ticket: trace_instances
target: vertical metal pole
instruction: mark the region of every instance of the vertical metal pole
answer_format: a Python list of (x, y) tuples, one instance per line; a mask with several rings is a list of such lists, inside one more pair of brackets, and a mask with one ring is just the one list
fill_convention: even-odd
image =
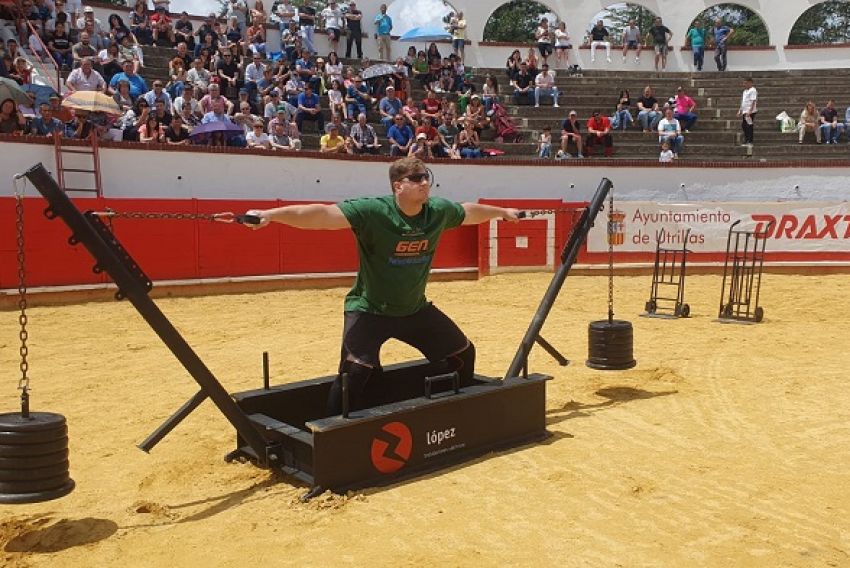
[(263, 387), (266, 391), (270, 389), (269, 361), (269, 356), (267, 351), (262, 352), (263, 376)]

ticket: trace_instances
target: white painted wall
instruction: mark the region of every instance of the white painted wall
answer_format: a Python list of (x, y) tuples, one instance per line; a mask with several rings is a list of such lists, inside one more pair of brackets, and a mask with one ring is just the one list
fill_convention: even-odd
[[(461, 201), (472, 201), (482, 198), (555, 198), (567, 200), (588, 200), (604, 175), (614, 182), (617, 199), (633, 201), (771, 201), (780, 200), (837, 201), (850, 200), (850, 186), (846, 166), (821, 164), (816, 168), (759, 167), (709, 168), (665, 167), (652, 164), (645, 167), (554, 165), (495, 165), (484, 160), (473, 163), (456, 161), (430, 165), (436, 176), (435, 194)], [(364, 162), (303, 157), (279, 157), (192, 152), (116, 149), (101, 149), (104, 195), (117, 198), (166, 198), (326, 200), (330, 201), (389, 192), (387, 173), (389, 162)], [(0, 184), (0, 196), (13, 195), (12, 175), (41, 162), (51, 171), (55, 171), (53, 146), (3, 141), (0, 153), (0, 169), (5, 175)], [(31, 187), (27, 195), (36, 193)]]

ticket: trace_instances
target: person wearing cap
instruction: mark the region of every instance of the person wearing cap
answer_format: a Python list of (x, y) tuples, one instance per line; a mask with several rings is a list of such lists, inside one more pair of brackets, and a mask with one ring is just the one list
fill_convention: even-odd
[(342, 11), (337, 4), (336, 0), (330, 0), (326, 8), (322, 10), (321, 15), (324, 21), (325, 28), (332, 52), (338, 52), (340, 38), (343, 21)]
[(551, 96), (553, 101), (553, 108), (559, 108), (558, 101), (559, 91), (555, 83), (555, 73), (549, 69), (549, 65), (543, 62), (541, 71), (535, 78), (535, 86), (534, 91), (535, 107), (539, 107), (540, 95), (544, 95)]
[(432, 159), (431, 147), (427, 141), (427, 135), (423, 133), (416, 134), (416, 136), (408, 151), (408, 157), (413, 157), (424, 161)]
[(585, 152), (587, 156), (591, 156), (596, 145), (604, 145), (604, 157), (610, 157), (613, 153), (613, 137), (611, 133), (611, 123), (607, 116), (603, 116), (599, 110), (595, 109), (591, 117), (587, 122), (587, 126), (588, 134), (585, 140)]
[(265, 126), (262, 120), (258, 118), (252, 125), (252, 129), (246, 135), (247, 147), (253, 149), (263, 149), (268, 150), (272, 149), (270, 137), (264, 131)]
[(420, 125), (415, 130), (417, 137), (417, 144), (420, 144), (420, 135), (424, 134), (425, 138), (424, 143), (429, 147), (428, 152), (431, 157), (447, 157), (447, 153), (442, 143), (442, 141), (436, 128), (433, 124), (432, 118), (423, 114), (420, 121)]
[(381, 99), (378, 106), (381, 117), (381, 121), (385, 128), (388, 129), (394, 124), (393, 118), (397, 115), (401, 116), (401, 113), (403, 105), (401, 100), (396, 95), (394, 86), (388, 86), (385, 90), (386, 96)]
[(570, 141), (576, 145), (577, 158), (583, 158), (583, 140), (581, 130), (581, 125), (578, 120), (578, 116), (576, 110), (571, 110), (567, 119), (563, 121), (562, 125), (561, 140), (561, 145), (560, 150), (556, 156), (557, 159), (565, 158), (570, 156), (569, 147)]
[[(94, 10), (91, 6), (87, 6), (83, 11), (81, 16), (75, 20), (77, 30), (82, 30), (90, 26), (90, 32), (96, 36), (100, 40), (106, 39), (107, 34), (102, 25), (101, 21), (95, 17)], [(68, 25), (70, 26), (74, 20), (69, 20)]]
[(344, 137), (340, 135), (338, 127), (334, 124), (330, 124), (328, 133), (321, 136), (320, 141), (320, 153), (347, 153), (348, 148), (347, 141)]
[(361, 60), (363, 56), (362, 47), (362, 12), (356, 7), (356, 3), (352, 1), (348, 5), (348, 10), (345, 15), (348, 35), (346, 45), (346, 58), (350, 58), (352, 54), (352, 46), (356, 45), (357, 58)]
[(347, 374), (349, 406), (354, 411), (370, 405), (363, 395), (366, 383), (381, 370), (380, 349), (389, 338), (399, 339), (419, 350), (443, 372), (459, 372), (461, 386), (471, 384), (475, 365), (475, 349), (473, 344), (451, 319), (425, 298), (425, 290), (436, 248), (444, 231), (463, 225), (475, 225), (495, 219), (517, 222), (519, 210), (470, 202), (460, 203), (431, 195), (431, 173), (421, 159), (408, 157), (394, 161), (389, 168), (390, 195), (347, 200), (336, 204), (291, 205), (272, 209), (247, 211), (260, 218), (259, 229), (273, 222), (304, 229), (353, 229), (359, 256), (359, 268), (355, 283), (345, 299), (342, 347), (338, 376), (329, 391), (327, 412), (332, 415), (340, 414), (343, 405), (342, 374)]

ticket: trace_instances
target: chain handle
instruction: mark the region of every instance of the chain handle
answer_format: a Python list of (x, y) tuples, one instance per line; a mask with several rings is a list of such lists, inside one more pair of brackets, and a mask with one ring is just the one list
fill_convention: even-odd
[(608, 316), (609, 325), (613, 323), (614, 313), (614, 309), (613, 305), (614, 299), (614, 238), (616, 233), (616, 229), (614, 217), (614, 206), (613, 187), (609, 193), (608, 220), (608, 229), (607, 233), (608, 243)]
[(24, 211), (23, 190), (19, 191), (17, 185), (19, 179), (15, 177), (14, 186), (15, 184), (16, 202), (15, 208), (16, 214), (16, 240), (17, 250), (19, 307), (20, 311), (19, 318), (20, 329), (19, 333), (20, 345), (19, 351), (21, 360), (20, 365), (21, 377), (18, 384), (18, 388), (21, 392), (21, 413), (24, 418), (29, 418), (29, 403), (30, 379), (28, 375), (28, 348), (27, 344), (28, 336), (27, 326), (28, 320), (26, 312), (27, 308), (24, 235)]

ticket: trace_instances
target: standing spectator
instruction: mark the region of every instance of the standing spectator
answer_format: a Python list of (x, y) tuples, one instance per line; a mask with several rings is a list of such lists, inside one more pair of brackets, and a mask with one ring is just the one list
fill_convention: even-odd
[(758, 109), (757, 98), (758, 100), (758, 94), (751, 77), (744, 78), (744, 90), (742, 94), (742, 100), (740, 108), (737, 115), (742, 118), (742, 128), (744, 135), (744, 145), (752, 147), (754, 139), (754, 122)]
[(554, 31), (555, 43), (556, 68), (560, 63), (562, 67), (566, 67), (569, 63), (569, 53), (572, 46), (570, 42), (570, 37), (566, 29), (566, 23), (562, 20)]
[(572, 142), (575, 144), (578, 158), (583, 158), (583, 140), (581, 132), (581, 125), (578, 120), (578, 116), (576, 110), (571, 110), (566, 120), (562, 123), (561, 144), (560, 153), (555, 157), (562, 158), (569, 157), (569, 143)]
[(55, 26), (55, 31), (49, 39), (47, 43), (50, 52), (56, 63), (56, 65), (64, 70), (70, 70), (74, 62), (70, 37), (66, 31), (64, 24), (58, 22)]
[(366, 153), (376, 155), (380, 152), (380, 142), (374, 129), (371, 125), (367, 124), (367, 116), (362, 113), (357, 116), (357, 123), (353, 125), (349, 136), (352, 147), (352, 153), (357, 154), (362, 154)]
[(174, 32), (175, 40), (178, 44), (178, 49), (181, 43), (185, 44), (185, 48), (193, 51), (195, 43), (194, 34), (194, 27), (187, 12), (183, 10), (174, 25)]
[(380, 13), (375, 17), (374, 22), (377, 28), (376, 37), (379, 53), (379, 57), (382, 61), (386, 61), (390, 60), (391, 54), (391, 33), (393, 26), (392, 20), (387, 13), (387, 4), (380, 4)]
[(551, 95), (553, 102), (553, 108), (559, 108), (558, 100), (559, 91), (555, 83), (555, 76), (554, 71), (550, 71), (548, 64), (543, 62), (541, 71), (535, 78), (535, 87), (534, 91), (535, 107), (539, 107), (540, 95)]
[(622, 35), (623, 50), (622, 55), (622, 61), (625, 65), (627, 61), (628, 50), (632, 49), (636, 50), (634, 62), (640, 65), (640, 56), (642, 49), (642, 40), (640, 31), (636, 24), (636, 20), (630, 20), (624, 29)]
[(534, 93), (532, 88), (534, 77), (529, 71), (527, 62), (523, 61), (520, 66), (520, 71), (513, 76), (511, 80), (511, 84), (514, 89), (513, 97), (515, 103), (519, 103), (520, 99), (524, 98), (529, 104)]
[(322, 112), (318, 95), (315, 94), (309, 83), (305, 85), (304, 91), (298, 97), (297, 105), (298, 111), (296, 117), (296, 124), (299, 132), (303, 132), (303, 120), (309, 120), (317, 123), (317, 132), (322, 132), (324, 129), (324, 118)]
[(676, 157), (674, 153), (671, 149), (670, 141), (665, 140), (661, 145), (661, 151), (659, 155), (659, 163), (671, 163), (674, 158)]
[(677, 93), (674, 99), (675, 117), (679, 120), (683, 122), (683, 128), (684, 132), (689, 132), (698, 118), (695, 112), (697, 105), (696, 101), (687, 95), (683, 87), (679, 86), (677, 89)]
[(352, 1), (349, 4), (349, 9), (345, 15), (347, 26), (348, 36), (346, 44), (346, 58), (350, 58), (352, 53), (352, 45), (356, 45), (357, 58), (361, 60), (363, 56), (362, 47), (362, 12), (356, 7), (356, 3)]
[(820, 123), (821, 139), (828, 144), (837, 144), (837, 141), (844, 129), (844, 124), (838, 121), (838, 113), (834, 105), (834, 100), (830, 99), (820, 113)]
[(461, 10), (457, 14), (450, 19), (450, 26), (449, 30), (452, 35), (452, 44), (454, 53), (462, 63), (464, 59), (466, 37), (467, 23)]
[(610, 157), (613, 153), (613, 137), (611, 133), (611, 124), (609, 119), (601, 114), (599, 110), (594, 110), (592, 116), (587, 123), (588, 134), (585, 141), (585, 152), (587, 156), (591, 156), (596, 145), (600, 144), (604, 146), (604, 153), (605, 157)]
[(595, 54), (597, 47), (604, 47), (606, 51), (606, 59), (608, 63), (611, 63), (610, 50), (611, 45), (609, 39), (609, 31), (605, 28), (603, 20), (598, 20), (594, 26), (590, 31), (591, 45), (591, 62), (596, 62)]
[(812, 101), (808, 101), (801, 113), (797, 127), (799, 136), (799, 144), (803, 143), (806, 132), (814, 132), (818, 144), (822, 143), (820, 124), (819, 125), (820, 116), (818, 110)]
[(395, 96), (395, 88), (392, 86), (388, 86), (385, 91), (386, 96), (379, 101), (379, 111), (381, 115), (381, 122), (388, 130), (394, 123), (394, 117), (401, 114), (403, 104), (401, 100)]
[(704, 63), (704, 54), (707, 35), (707, 31), (704, 27), (701, 20), (697, 19), (687, 33), (686, 38), (686, 45), (690, 45), (692, 52), (694, 65), (697, 71), (702, 71)]
[(673, 158), (678, 158), (678, 154), (682, 151), (684, 140), (680, 123), (674, 116), (672, 108), (668, 107), (665, 110), (665, 117), (659, 121), (657, 129), (659, 138), (659, 143), (662, 144), (665, 142), (669, 143), (673, 153)]
[(661, 119), (661, 114), (659, 110), (659, 103), (655, 97), (651, 86), (645, 86), (642, 97), (637, 101), (638, 115), (638, 121), (642, 128), (644, 133), (653, 132), (657, 126), (657, 122)]
[(620, 92), (614, 116), (612, 122), (612, 128), (615, 130), (621, 129), (626, 130), (634, 121), (630, 111), (630, 107), (631, 103), (629, 89), (622, 89)]
[(308, 55), (315, 55), (317, 52), (314, 46), (314, 34), (316, 14), (316, 9), (311, 4), (310, 0), (304, 0), (302, 5), (298, 11), (299, 22), (303, 44), (303, 49), (306, 50)]
[(551, 127), (545, 125), (539, 136), (538, 145), (538, 157), (542, 159), (548, 159), (552, 157), (552, 142)]
[(405, 123), (405, 118), (400, 114), (395, 116), (393, 120), (394, 124), (389, 129), (387, 134), (388, 141), (390, 145), (390, 156), (406, 156), (414, 140), (414, 135), (413, 130), (409, 125)]
[(535, 31), (535, 36), (537, 43), (538, 50), (541, 56), (544, 65), (546, 65), (548, 61), (548, 56), (552, 54), (552, 47), (553, 35), (549, 25), (548, 19), (544, 17), (540, 21), (538, 26)]
[(106, 84), (102, 76), (97, 71), (93, 69), (92, 59), (89, 57), (82, 58), (80, 67), (71, 71), (65, 83), (70, 91), (104, 91), (106, 88)]
[(728, 41), (735, 32), (735, 29), (724, 25), (721, 19), (717, 18), (712, 32), (713, 36), (715, 53), (714, 58), (718, 71), (726, 71), (728, 62), (727, 57)]
[(655, 17), (653, 26), (648, 31), (647, 38), (651, 38), (655, 55), (654, 63), (656, 71), (662, 70), (666, 70), (667, 58), (669, 50), (669, 43), (672, 38), (673, 34), (671, 30), (662, 24), (662, 17)]
[(324, 26), (327, 33), (331, 49), (334, 52), (338, 51), (343, 21), (342, 11), (337, 4), (336, 0), (330, 0), (326, 8), (322, 10), (321, 15), (324, 20)]

